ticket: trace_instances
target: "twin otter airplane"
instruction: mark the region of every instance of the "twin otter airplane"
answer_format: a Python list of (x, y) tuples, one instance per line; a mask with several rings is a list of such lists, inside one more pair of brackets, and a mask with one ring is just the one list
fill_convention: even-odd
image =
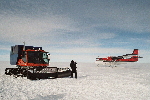
[(106, 58), (98, 58), (100, 57), (96, 58), (96, 62), (95, 62), (97, 65), (98, 66), (101, 64), (106, 65), (113, 66), (117, 67), (114, 65), (124, 64), (128, 62), (137, 62), (138, 60), (138, 58), (144, 58), (139, 56), (138, 55), (138, 49), (134, 49), (132, 54), (128, 54), (120, 56), (115, 57), (117, 56), (110, 56)]

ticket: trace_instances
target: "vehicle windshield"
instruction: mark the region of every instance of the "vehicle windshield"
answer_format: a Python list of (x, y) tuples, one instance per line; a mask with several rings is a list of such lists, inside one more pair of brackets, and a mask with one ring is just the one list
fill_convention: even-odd
[(49, 61), (48, 57), (47, 52), (31, 51), (28, 51), (28, 63), (41, 64), (48, 64), (49, 62)]

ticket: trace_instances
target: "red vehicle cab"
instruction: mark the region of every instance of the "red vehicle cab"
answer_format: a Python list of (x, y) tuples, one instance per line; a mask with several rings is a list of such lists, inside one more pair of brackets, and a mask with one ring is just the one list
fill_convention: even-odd
[(48, 59), (48, 52), (47, 52), (41, 49), (43, 48), (41, 47), (26, 46), (22, 45), (16, 45), (11, 47), (12, 49), (11, 48), (10, 59), (10, 64), (13, 65), (23, 66), (34, 67), (38, 66), (43, 67), (49, 66), (49, 60), (51, 59)]

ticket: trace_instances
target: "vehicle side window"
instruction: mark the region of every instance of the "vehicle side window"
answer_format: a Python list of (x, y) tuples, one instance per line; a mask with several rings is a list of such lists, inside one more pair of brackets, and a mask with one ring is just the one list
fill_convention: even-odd
[(47, 54), (45, 53), (43, 53), (43, 58), (47, 58)]

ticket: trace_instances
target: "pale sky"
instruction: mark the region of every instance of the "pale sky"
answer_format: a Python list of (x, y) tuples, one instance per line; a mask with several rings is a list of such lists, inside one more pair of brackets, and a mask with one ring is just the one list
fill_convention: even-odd
[(23, 45), (24, 40), (28, 46), (40, 46), (51, 54), (51, 62), (70, 62), (72, 59), (78, 62), (94, 62), (97, 56), (103, 57), (112, 56), (120, 56), (126, 54), (132, 53), (134, 49), (139, 49), (139, 55), (144, 57), (137, 62), (145, 63), (150, 62), (150, 0), (1, 0), (0, 3), (0, 57), (0, 61), (9, 61), (10, 47), (14, 45)]

